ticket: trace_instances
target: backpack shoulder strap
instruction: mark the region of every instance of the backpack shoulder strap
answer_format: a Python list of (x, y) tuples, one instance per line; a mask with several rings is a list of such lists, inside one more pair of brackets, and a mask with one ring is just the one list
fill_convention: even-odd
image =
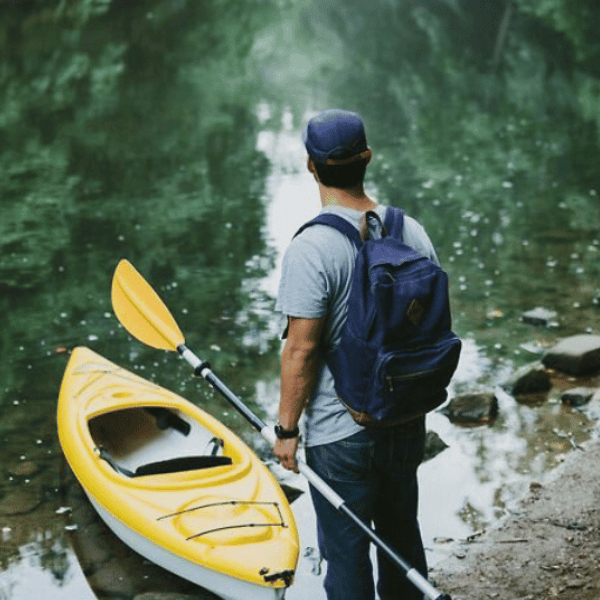
[(397, 207), (387, 206), (385, 215), (384, 226), (388, 235), (403, 241), (404, 215), (404, 211)]
[(317, 216), (303, 225), (296, 233), (294, 237), (298, 235), (308, 227), (318, 224), (326, 225), (332, 227), (348, 237), (355, 245), (359, 249), (362, 243), (358, 230), (348, 221), (342, 217), (329, 213), (324, 213)]

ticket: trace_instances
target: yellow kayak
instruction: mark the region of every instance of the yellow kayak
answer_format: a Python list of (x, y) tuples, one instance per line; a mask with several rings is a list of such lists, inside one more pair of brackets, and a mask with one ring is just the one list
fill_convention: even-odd
[(211, 416), (179, 396), (113, 364), (89, 349), (80, 347), (74, 350), (64, 374), (58, 402), (58, 430), (60, 442), (67, 461), (98, 513), (118, 537), (140, 554), (166, 569), (213, 592), (225, 600), (280, 600), (293, 580), (299, 549), (297, 528), (288, 502), (275, 478), (263, 463), (237, 436)]

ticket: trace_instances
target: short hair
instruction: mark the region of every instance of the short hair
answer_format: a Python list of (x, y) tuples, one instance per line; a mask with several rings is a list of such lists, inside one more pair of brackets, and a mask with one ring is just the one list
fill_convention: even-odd
[(368, 160), (364, 159), (342, 165), (327, 165), (313, 160), (319, 180), (324, 186), (343, 189), (351, 188), (363, 183), (365, 176)]

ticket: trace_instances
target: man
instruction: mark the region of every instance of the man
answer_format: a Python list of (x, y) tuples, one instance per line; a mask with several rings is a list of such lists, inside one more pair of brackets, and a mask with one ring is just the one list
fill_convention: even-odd
[[(344, 499), (349, 507), (368, 523), (373, 522), (378, 534), (426, 577), (427, 570), (417, 517), (418, 494), (416, 473), (423, 456), (425, 433), (424, 417), (393, 427), (371, 430), (358, 425), (336, 396), (333, 377), (325, 361), (328, 351), (339, 343), (341, 329), (344, 323), (356, 251), (349, 239), (330, 226), (319, 224), (307, 228), (293, 239), (284, 257), (276, 309), (288, 317), (287, 337), (281, 359), (281, 392), (275, 456), (285, 468), (297, 472), (296, 454), (298, 449), (300, 419), (305, 412), (306, 463)], [(386, 208), (365, 194), (364, 175), (373, 154), (367, 143), (363, 121), (356, 113), (334, 109), (322, 112), (309, 121), (304, 137), (308, 158), (308, 168), (318, 184), (323, 212), (338, 214), (360, 229), (364, 211), (373, 210), (383, 219)], [(317, 517), (319, 547), (327, 563), (325, 586), (328, 600), (375, 600), (374, 572), (369, 557), (369, 540), (347, 517), (336, 510), (315, 490), (310, 489)], [(378, 593), (381, 600), (420, 600), (423, 596), (381, 552), (378, 556)], [(434, 249), (425, 231), (414, 219), (406, 216), (403, 233), (404, 241), (425, 255), (437, 261)]]

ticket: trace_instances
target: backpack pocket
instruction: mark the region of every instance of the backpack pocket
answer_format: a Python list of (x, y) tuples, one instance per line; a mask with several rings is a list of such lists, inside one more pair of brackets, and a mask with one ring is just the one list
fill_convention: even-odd
[(372, 401), (372, 417), (378, 422), (392, 421), (401, 422), (424, 414), (440, 406), (447, 398), (446, 389), (457, 367), (461, 346), (460, 339), (450, 331), (447, 335), (430, 344), (425, 344), (413, 347), (384, 348), (377, 360)]

